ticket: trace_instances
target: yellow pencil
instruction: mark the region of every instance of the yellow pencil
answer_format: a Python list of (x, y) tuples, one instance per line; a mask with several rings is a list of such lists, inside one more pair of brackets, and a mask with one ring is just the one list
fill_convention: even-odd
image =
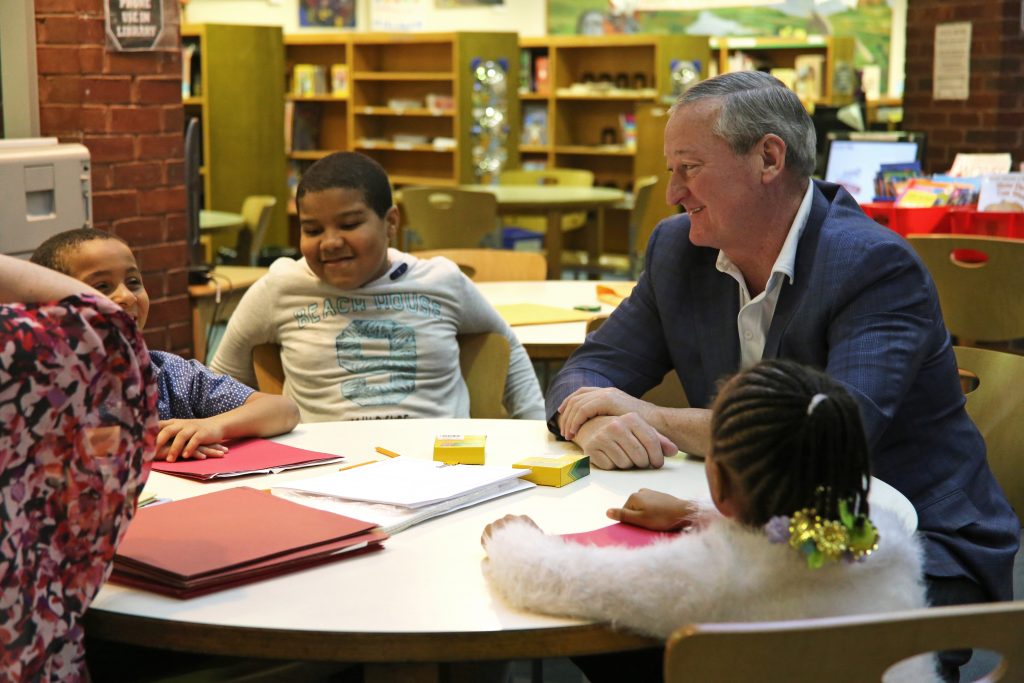
[(346, 467), (339, 468), (339, 471), (349, 470), (350, 469), (365, 465), (373, 464), (379, 461), (372, 460), (368, 460), (370, 461), (366, 461), (350, 465), (344, 466)]
[(389, 450), (379, 446), (375, 447), (376, 452), (391, 458), (399, 457), (400, 454)]

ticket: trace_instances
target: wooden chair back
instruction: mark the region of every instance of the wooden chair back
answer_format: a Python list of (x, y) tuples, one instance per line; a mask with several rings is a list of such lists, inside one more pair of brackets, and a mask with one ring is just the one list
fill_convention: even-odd
[(240, 229), (235, 249), (236, 255), (234, 263), (238, 265), (255, 266), (268, 229), (270, 224), (277, 198), (270, 195), (249, 195), (243, 202), (241, 209), (244, 227)]
[(954, 349), (966, 393), (966, 409), (985, 440), (989, 465), (1018, 516), (1024, 516), (1024, 420), (1024, 394), (1020, 391), (1024, 383), (1024, 356), (992, 350), (959, 346)]
[(644, 219), (653, 195), (653, 191), (658, 181), (658, 176), (651, 175), (636, 179), (633, 191), (633, 204), (629, 218), (630, 276), (636, 280), (643, 268), (643, 260), (648, 242), (656, 224), (645, 224)]
[(436, 256), (443, 256), (455, 262), (474, 282), (542, 280), (546, 278), (547, 263), (544, 255), (538, 252), (527, 252), (493, 249), (440, 249), (409, 252), (420, 258), (430, 258)]
[(1024, 338), (1024, 261), (1024, 240), (982, 236), (922, 234), (908, 236), (908, 240), (924, 262), (937, 286), (943, 317), (948, 330), (965, 346), (977, 341), (1001, 342)]
[(832, 683), (867, 683), (880, 681), (891, 665), (922, 653), (972, 647), (995, 651), (1003, 656), (996, 669), (981, 680), (1013, 682), (1024, 682), (1024, 601), (940, 607), (882, 614), (771, 622), (696, 624), (681, 627), (668, 640), (665, 657), (665, 682), (670, 683), (697, 681), (758, 681), (762, 683), (791, 683), (795, 681), (828, 681)]
[[(502, 334), (493, 333), (464, 334), (457, 337), (460, 350), (460, 369), (469, 392), (470, 402), (470, 417), (480, 419), (496, 419), (508, 417), (503, 405), (503, 399), (510, 358), (510, 344)], [(266, 393), (281, 394), (283, 390), (285, 375), (281, 361), (279, 345), (267, 343), (255, 346), (252, 351), (253, 364), (259, 390)]]
[(497, 202), (492, 193), (449, 188), (404, 188), (401, 194), (401, 207), (406, 227), (406, 249), (478, 248), (487, 237), (498, 241)]
[[(660, 384), (647, 391), (641, 398), (646, 401), (662, 407), (675, 408), (688, 408), (689, 404), (685, 392), (678, 375), (675, 371), (669, 371), (665, 376)], [(587, 335), (597, 330), (607, 319), (608, 315), (599, 315), (587, 321), (586, 328)]]
[[(499, 183), (505, 185), (558, 185), (584, 187), (592, 187), (594, 183), (594, 173), (584, 169), (552, 168), (537, 170), (514, 169), (502, 171), (499, 177)], [(546, 232), (547, 218), (540, 216), (529, 216), (507, 215), (503, 217), (506, 224), (539, 233)], [(562, 231), (576, 230), (586, 225), (587, 221), (586, 212), (575, 212), (562, 215)]]

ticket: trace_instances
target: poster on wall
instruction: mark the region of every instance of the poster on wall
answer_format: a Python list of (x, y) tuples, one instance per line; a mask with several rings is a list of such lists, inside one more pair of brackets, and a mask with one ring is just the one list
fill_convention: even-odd
[(355, 28), (356, 23), (356, 0), (300, 0), (298, 5), (299, 11), (299, 27), (307, 27)]
[(104, 4), (106, 31), (106, 48), (111, 51), (146, 51), (178, 49), (176, 28), (180, 21), (178, 0), (106, 0)]
[[(775, 37), (798, 43), (831, 35), (852, 36), (855, 40), (853, 69), (857, 71), (874, 64), (882, 75), (888, 73), (893, 8), (891, 0), (547, 0), (547, 22), (549, 35), (630, 33), (722, 36)], [(778, 62), (770, 67), (792, 66)]]
[(371, 0), (370, 9), (370, 18), (371, 30), (400, 32), (422, 30), (426, 27), (427, 18), (433, 10), (433, 0)]
[(966, 100), (969, 96), (970, 58), (972, 34), (972, 26), (970, 22), (956, 22), (936, 25), (935, 30), (933, 80), (933, 100)]

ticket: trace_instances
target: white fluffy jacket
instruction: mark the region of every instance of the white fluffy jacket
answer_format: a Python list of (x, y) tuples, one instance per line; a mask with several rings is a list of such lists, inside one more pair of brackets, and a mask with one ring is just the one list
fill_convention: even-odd
[[(862, 563), (831, 562), (818, 569), (809, 569), (803, 556), (786, 544), (772, 544), (760, 529), (750, 529), (710, 511), (705, 529), (641, 548), (583, 546), (546, 534), (524, 523), (511, 523), (497, 530), (486, 543), (488, 558), (483, 567), (490, 584), (512, 604), (527, 610), (604, 621), (662, 639), (687, 623), (782, 620), (873, 613), (926, 607), (925, 588), (922, 579), (922, 551), (919, 542), (890, 511), (879, 508), (871, 512), (880, 534), (879, 548)], [(932, 657), (917, 657), (892, 670), (893, 680), (918, 681), (936, 680)]]

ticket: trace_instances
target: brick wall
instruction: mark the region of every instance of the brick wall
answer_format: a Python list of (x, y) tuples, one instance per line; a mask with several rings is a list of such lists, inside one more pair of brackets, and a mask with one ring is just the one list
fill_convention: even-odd
[[(1021, 31), (1021, 0), (909, 0), (907, 20), (906, 77), (904, 101), (904, 129), (927, 132), (926, 166), (928, 171), (936, 172), (948, 169), (956, 152), (1012, 152), (1015, 170), (1024, 157), (1024, 35)], [(941, 23), (972, 21), (971, 71), (969, 100), (963, 101), (932, 100), (934, 43), (935, 26)]]
[(127, 241), (135, 251), (152, 303), (144, 338), (151, 347), (191, 355), (191, 313), (187, 294), (186, 203), (183, 167), (183, 118), (180, 51), (129, 53), (108, 52), (105, 47), (103, 0), (35, 0), (41, 134), (83, 144), (89, 149), (92, 162), (93, 207), (95, 227), (113, 232)]

